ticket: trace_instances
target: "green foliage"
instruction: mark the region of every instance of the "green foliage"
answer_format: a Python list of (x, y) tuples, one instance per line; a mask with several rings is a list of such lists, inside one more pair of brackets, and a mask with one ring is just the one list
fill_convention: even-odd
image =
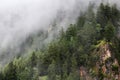
[(19, 80), (31, 80), (30, 72), (31, 74), (31, 72), (29, 68), (25, 67), (24, 71), (23, 69), (22, 72), (21, 71), (18, 75)]
[(16, 67), (13, 63), (14, 62), (12, 62), (8, 64), (8, 68), (6, 72), (5, 71), (5, 75), (4, 79), (7, 80), (18, 80), (17, 76)]
[(75, 37), (77, 33), (77, 29), (76, 26), (71, 24), (67, 30), (65, 35), (67, 35), (63, 38), (65, 38), (69, 41), (72, 41), (73, 39), (73, 37)]
[(109, 41), (113, 39), (114, 36), (115, 38), (115, 28), (112, 24), (111, 22), (108, 22), (107, 26), (106, 24), (104, 35), (106, 40)]
[(38, 78), (41, 80), (47, 80), (47, 76), (42, 76)]
[(32, 67), (36, 66), (37, 62), (36, 59), (37, 61), (37, 57), (35, 53), (36, 52), (33, 52), (30, 58), (30, 66)]
[(97, 12), (97, 17), (96, 18), (97, 22), (102, 26), (103, 29), (105, 27), (108, 21), (111, 21), (115, 27), (118, 27), (118, 23), (117, 23), (119, 20), (120, 16), (119, 12), (120, 13), (116, 6), (117, 5), (115, 5), (111, 7), (109, 4), (105, 5), (102, 3), (101, 4)]
[(83, 28), (83, 26), (85, 22), (86, 18), (84, 14), (85, 13), (81, 13), (81, 17), (80, 15), (79, 17), (76, 24), (78, 29), (80, 29), (82, 26)]
[(51, 61), (53, 62), (49, 65), (48, 70), (48, 79), (46, 80), (56, 80), (56, 70), (55, 61)]
[[(101, 4), (97, 12), (96, 20), (98, 24), (99, 23), (101, 25), (101, 29), (100, 32), (101, 36), (105, 35), (104, 36), (108, 39), (109, 42), (111, 35), (113, 37), (116, 32), (117, 34), (119, 24), (118, 23), (120, 19), (120, 12), (117, 8), (116, 5), (110, 6), (109, 4), (105, 5), (102, 3)], [(105, 38), (103, 37), (101, 37), (101, 39)]]
[(70, 73), (70, 74), (67, 78), (66, 80), (80, 80), (80, 78), (79, 73), (75, 72), (77, 73)]
[[(120, 57), (119, 59), (120, 53), (120, 41), (116, 36), (118, 28), (118, 23), (120, 16), (119, 11), (114, 4), (114, 6), (112, 6), (108, 5), (110, 4), (104, 5), (102, 2), (99, 8), (98, 9), (96, 14), (94, 11), (94, 4), (90, 4), (90, 5), (85, 13), (84, 13), (80, 16), (79, 17), (76, 23), (77, 24), (70, 24), (67, 30), (65, 32), (62, 28), (60, 35), (57, 39), (52, 41), (48, 46), (48, 47), (43, 50), (39, 51), (39, 50), (33, 52), (26, 57), (22, 57), (16, 58), (11, 62), (4, 68), (3, 72), (0, 73), (0, 79), (5, 80), (38, 80), (40, 77), (40, 80), (80, 80), (80, 75), (79, 71), (80, 66), (85, 66), (87, 71), (88, 69), (88, 75), (89, 73), (89, 69), (96, 65), (97, 60), (101, 59), (100, 58), (98, 54), (94, 54), (99, 50), (99, 47), (108, 43), (109, 42), (114, 50), (111, 52), (115, 52), (115, 56), (119, 61), (120, 63)], [(103, 80), (105, 76), (107, 75), (103, 74), (102, 70), (99, 70), (99, 72), (90, 72), (94, 77), (98, 77), (100, 79), (98, 80)], [(30, 44), (32, 44), (33, 40), (31, 43), (31, 37), (30, 39)], [(114, 65), (113, 69), (116, 70), (116, 68)], [(41, 76), (46, 76), (44, 77)]]

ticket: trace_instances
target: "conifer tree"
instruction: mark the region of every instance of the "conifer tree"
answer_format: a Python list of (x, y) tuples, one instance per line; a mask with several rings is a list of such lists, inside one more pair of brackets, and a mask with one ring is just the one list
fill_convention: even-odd
[(8, 66), (8, 69), (6, 73), (5, 74), (5, 80), (18, 80), (17, 76), (16, 67), (13, 63), (14, 62), (10, 62)]
[(114, 36), (115, 38), (115, 27), (111, 24), (113, 23), (109, 22), (108, 23), (105, 28), (104, 36), (107, 41), (109, 41), (113, 39)]
[(50, 65), (49, 64), (48, 71), (48, 80), (56, 80), (56, 68), (54, 59)]

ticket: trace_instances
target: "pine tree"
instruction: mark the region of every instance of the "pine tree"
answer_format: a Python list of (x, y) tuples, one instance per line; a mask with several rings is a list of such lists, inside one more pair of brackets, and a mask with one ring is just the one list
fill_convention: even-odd
[(105, 28), (104, 36), (107, 41), (109, 41), (113, 39), (114, 36), (115, 38), (115, 28), (112, 24), (111, 22), (108, 22), (107, 26)]
[(56, 80), (56, 68), (54, 59), (50, 65), (49, 64), (48, 71), (48, 80)]
[(35, 53), (36, 52), (33, 52), (31, 57), (30, 60), (30, 64), (33, 69), (34, 65), (35, 67), (37, 63), (37, 57)]
[(104, 5), (105, 4), (101, 3), (99, 9), (98, 7), (96, 19), (97, 23), (99, 23), (103, 29), (104, 27), (105, 26), (107, 22), (105, 21), (107, 21), (105, 17), (104, 12), (105, 8), (104, 10)]
[(120, 20), (120, 12), (117, 8), (117, 5), (113, 5), (111, 9), (112, 13), (111, 11), (112, 20), (111, 20), (113, 24), (116, 28), (117, 29), (119, 25), (118, 23)]
[(78, 70), (79, 71), (77, 67), (77, 62), (75, 57), (74, 54), (71, 58), (71, 70), (68, 76), (67, 75), (67, 79), (64, 80), (81, 80), (78, 78), (80, 78), (79, 74)]
[(10, 62), (8, 66), (8, 69), (6, 73), (5, 74), (5, 80), (18, 80), (17, 76), (16, 67), (13, 63), (14, 62)]

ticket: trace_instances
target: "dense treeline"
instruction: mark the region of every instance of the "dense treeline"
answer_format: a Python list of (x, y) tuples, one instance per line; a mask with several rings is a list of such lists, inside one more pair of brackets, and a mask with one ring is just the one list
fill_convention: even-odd
[(93, 73), (92, 67), (95, 66), (98, 60), (100, 55), (97, 54), (98, 48), (99, 50), (99, 45), (107, 44), (111, 44), (110, 45), (114, 54), (114, 58), (116, 58), (120, 65), (120, 40), (118, 36), (119, 25), (120, 17), (120, 12), (115, 5), (112, 6), (108, 4), (105, 4), (101, 3), (95, 14), (94, 9), (94, 5), (92, 4), (89, 5), (88, 10), (79, 16), (78, 20), (77, 20), (76, 24), (70, 24), (69, 28), (65, 31), (62, 29), (60, 32), (60, 36), (55, 40), (50, 43), (47, 48), (43, 50), (39, 50), (35, 51), (26, 57), (19, 57), (14, 59), (13, 61), (6, 65), (0, 73), (0, 80), (88, 80), (83, 78), (80, 72), (82, 70), (86, 71), (86, 76), (90, 76), (89, 80), (95, 78), (96, 76), (99, 80), (103, 80), (103, 76), (99, 69), (98, 73)]

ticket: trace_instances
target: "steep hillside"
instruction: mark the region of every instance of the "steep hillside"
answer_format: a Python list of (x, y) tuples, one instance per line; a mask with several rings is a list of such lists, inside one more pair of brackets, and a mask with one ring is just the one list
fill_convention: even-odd
[(120, 80), (120, 40), (118, 36), (119, 32), (120, 11), (118, 10), (116, 5), (112, 5), (106, 4), (101, 3), (101, 4), (97, 10), (98, 11), (94, 11), (94, 4), (90, 4), (86, 11), (82, 13), (81, 14), (78, 19), (76, 23), (77, 24), (70, 24), (67, 30), (61, 29), (59, 36), (56, 36), (56, 39), (52, 40), (51, 41), (46, 47), (42, 46), (43, 47), (42, 49), (38, 49), (31, 52), (32, 46), (37, 48), (37, 44), (35, 42), (39, 41), (39, 40), (41, 36), (33, 37), (28, 38), (27, 42), (31, 44), (27, 46), (31, 48), (27, 51), (31, 50), (29, 51), (32, 53), (24, 57), (20, 56), (13, 58), (15, 59), (1, 69), (0, 76), (0, 80)]

